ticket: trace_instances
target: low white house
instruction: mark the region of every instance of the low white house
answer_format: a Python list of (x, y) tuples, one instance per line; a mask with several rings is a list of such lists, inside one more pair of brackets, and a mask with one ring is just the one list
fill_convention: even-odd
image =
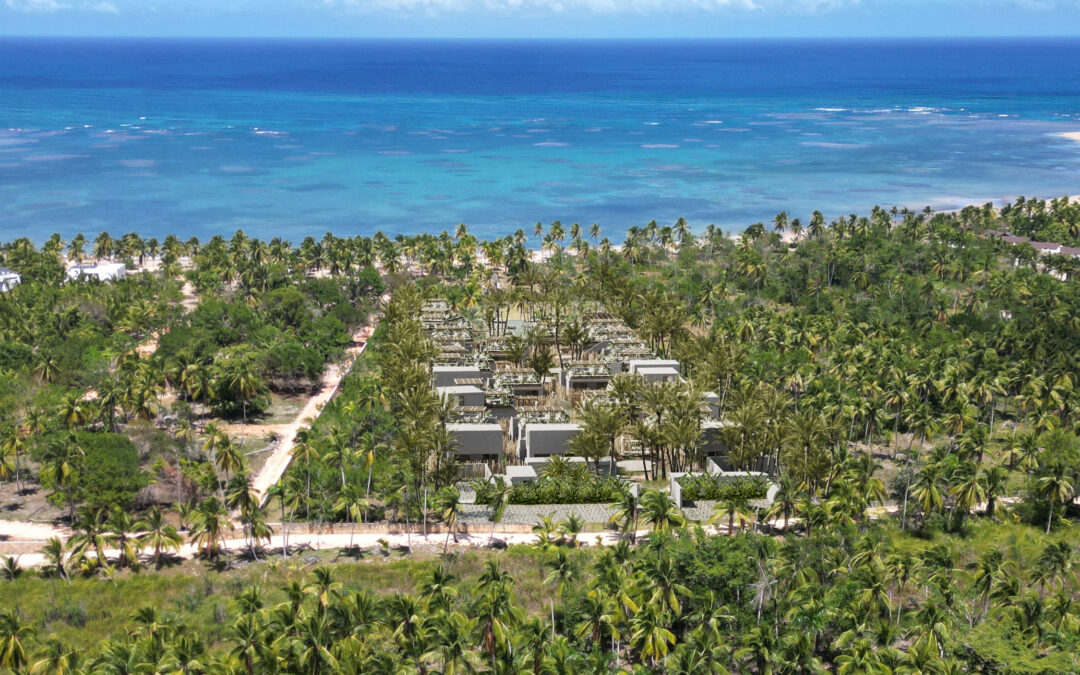
[(669, 359), (633, 359), (625, 362), (625, 371), (634, 374), (640, 374), (645, 375), (647, 371), (664, 368), (674, 370), (676, 375), (681, 375), (681, 365), (677, 360)]
[(661, 366), (657, 367), (638, 367), (635, 372), (642, 377), (647, 384), (662, 382), (673, 382), (678, 380), (680, 376), (679, 370), (675, 367), (669, 366)]
[(0, 267), (0, 292), (8, 292), (21, 283), (21, 277), (18, 273), (6, 268)]
[(92, 264), (77, 264), (69, 266), (67, 270), (67, 278), (70, 280), (78, 280), (95, 279), (99, 281), (108, 281), (125, 278), (126, 274), (126, 267), (124, 263), (118, 262), (99, 262)]

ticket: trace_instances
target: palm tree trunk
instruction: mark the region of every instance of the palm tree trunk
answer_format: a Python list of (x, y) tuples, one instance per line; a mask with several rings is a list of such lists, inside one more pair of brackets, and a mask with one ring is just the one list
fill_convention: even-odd
[(288, 534), (287, 529), (288, 524), (286, 520), (286, 514), (284, 500), (284, 494), (279, 496), (281, 509), (282, 523), (281, 529), (282, 533), (282, 555), (283, 559), (286, 559), (288, 555), (288, 549), (287, 538)]

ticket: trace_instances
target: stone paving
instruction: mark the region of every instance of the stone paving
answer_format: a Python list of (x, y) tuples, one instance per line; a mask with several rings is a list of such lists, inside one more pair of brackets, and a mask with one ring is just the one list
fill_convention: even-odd
[[(501, 523), (536, 524), (542, 516), (546, 516), (553, 513), (555, 521), (564, 520), (573, 512), (586, 523), (597, 523), (606, 524), (616, 511), (607, 504), (560, 504), (556, 505), (507, 505)], [(491, 507), (484, 505), (463, 505), (463, 511), (459, 517), (461, 521), (469, 523), (490, 523)]]
[[(616, 511), (606, 503), (595, 504), (508, 505), (504, 513), (501, 523), (528, 524), (536, 524), (542, 516), (554, 513), (554, 521), (564, 520), (573, 512), (586, 523), (594, 523), (607, 524)], [(706, 522), (713, 515), (716, 502), (708, 499), (695, 502), (685, 502), (683, 512), (690, 521)], [(476, 524), (490, 524), (491, 509), (488, 505), (474, 504), (463, 504), (463, 511), (459, 517), (462, 522)], [(752, 508), (764, 504), (763, 500), (751, 501)]]

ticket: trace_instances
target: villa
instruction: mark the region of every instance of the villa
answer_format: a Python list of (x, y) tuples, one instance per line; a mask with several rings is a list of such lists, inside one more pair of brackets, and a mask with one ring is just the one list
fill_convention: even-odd
[(8, 292), (21, 283), (21, 277), (18, 273), (6, 268), (0, 267), (0, 292)]
[(77, 264), (69, 266), (67, 270), (67, 276), (68, 280), (84, 280), (95, 279), (102, 282), (125, 278), (126, 274), (126, 267), (124, 263), (116, 262), (98, 262), (91, 264)]

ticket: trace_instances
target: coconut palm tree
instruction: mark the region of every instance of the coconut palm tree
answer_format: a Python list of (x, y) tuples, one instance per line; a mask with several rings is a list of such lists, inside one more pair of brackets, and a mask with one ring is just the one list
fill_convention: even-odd
[(10, 669), (14, 672), (21, 670), (28, 662), (27, 651), (23, 641), (35, 635), (35, 630), (23, 621), (17, 610), (13, 609), (0, 610), (0, 666)]
[[(545, 584), (556, 586), (561, 604), (564, 600), (565, 587), (577, 577), (578, 571), (575, 562), (566, 549), (559, 548), (555, 551), (553, 557), (544, 562), (544, 568), (549, 571), (544, 580)], [(554, 608), (554, 595), (550, 595), (550, 599), (552, 630), (552, 636), (554, 639), (556, 626)]]
[(216, 559), (222, 550), (224, 542), (224, 533), (227, 526), (228, 515), (224, 504), (216, 497), (211, 496), (199, 503), (192, 515), (193, 521), (190, 529), (189, 536), (192, 543), (204, 558)]
[(684, 525), (687, 519), (668, 494), (657, 490), (645, 490), (640, 499), (641, 507), (641, 512), (646, 522), (650, 524), (654, 533), (665, 533)]
[(1048, 514), (1046, 532), (1048, 536), (1051, 526), (1055, 504), (1064, 504), (1072, 499), (1073, 491), (1073, 486), (1062, 464), (1057, 464), (1050, 468), (1050, 473), (1038, 479), (1037, 486), (1038, 492), (1048, 503)]
[(178, 551), (183, 541), (182, 537), (172, 525), (167, 523), (159, 507), (153, 506), (144, 518), (135, 523), (134, 531), (139, 538), (140, 544), (151, 549), (155, 568), (160, 569), (164, 554), (169, 551)]
[(636, 543), (637, 528), (639, 513), (639, 505), (637, 496), (631, 490), (626, 490), (619, 501), (610, 506), (615, 512), (608, 521), (613, 524), (618, 524), (621, 535), (625, 537), (629, 533), (631, 543)]
[(456, 528), (459, 516), (463, 509), (460, 499), (460, 493), (455, 486), (447, 486), (436, 493), (435, 501), (440, 520), (444, 523), (447, 529), (447, 535), (444, 544), (444, 556), (448, 548), (450, 538), (452, 535), (456, 544), (457, 541)]

